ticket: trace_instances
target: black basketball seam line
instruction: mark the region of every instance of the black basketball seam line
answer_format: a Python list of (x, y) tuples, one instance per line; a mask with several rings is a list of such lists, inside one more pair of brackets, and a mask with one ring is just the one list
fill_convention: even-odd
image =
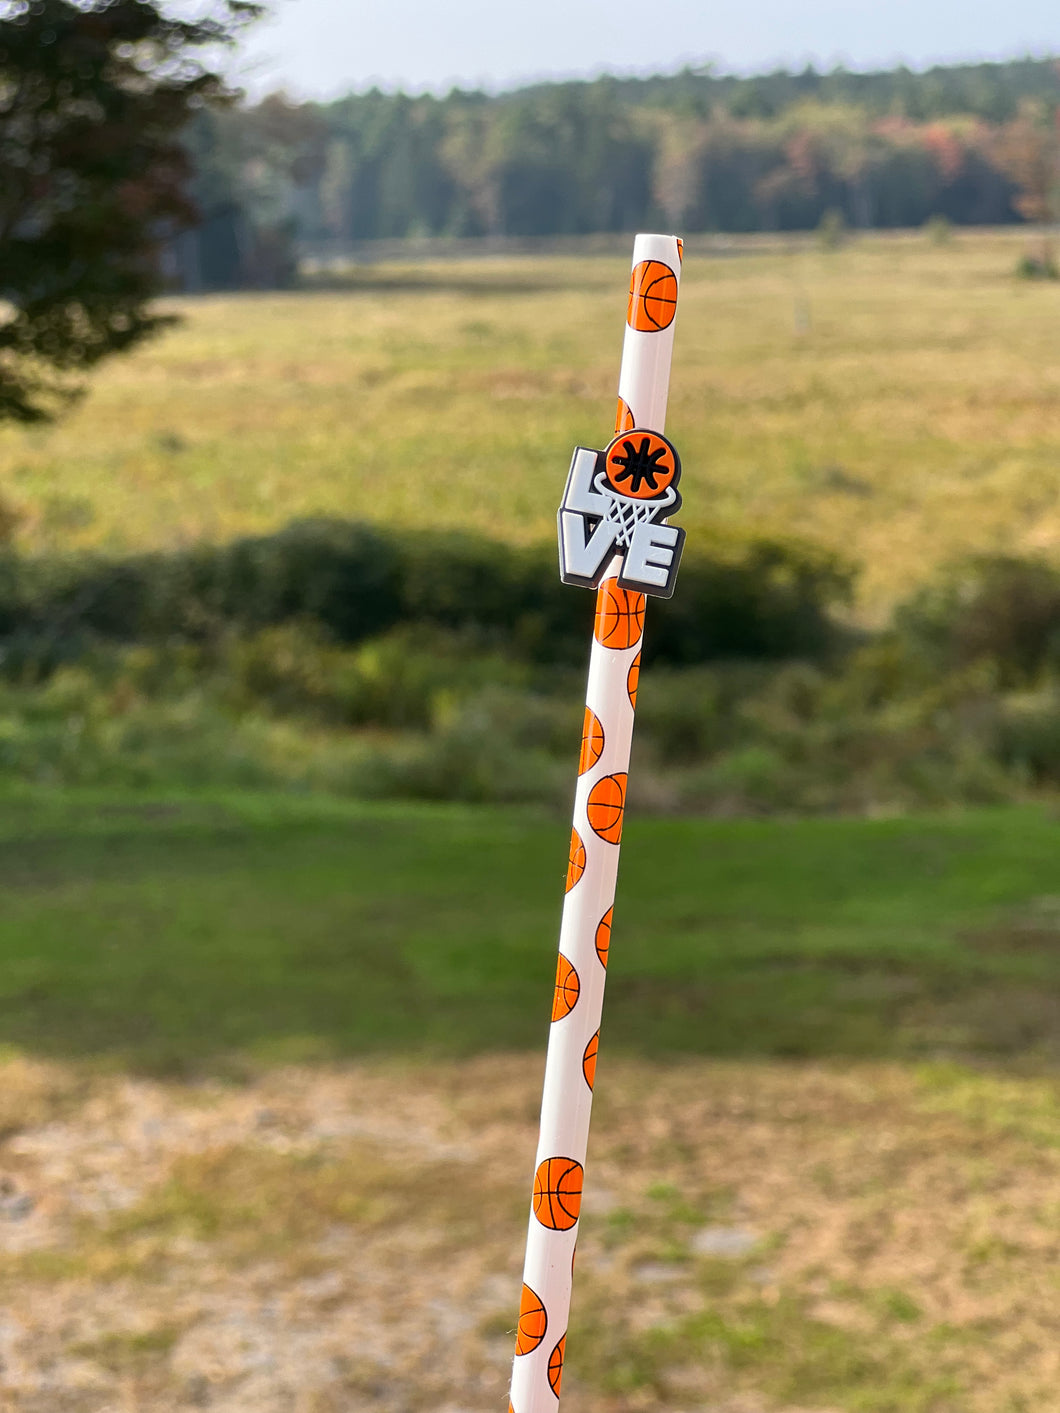
[(553, 1215), (553, 1220), (552, 1229), (559, 1232), (569, 1231), (576, 1222), (576, 1217), (573, 1222), (570, 1219), (571, 1214), (566, 1211), (559, 1199), (559, 1194), (556, 1194), (556, 1209), (562, 1216), (562, 1221)]
[[(561, 1014), (552, 1016), (555, 1022), (566, 1018), (573, 1010), (577, 1004), (580, 997), (580, 988), (574, 989), (574, 998), (571, 1002), (568, 999), (566, 988), (557, 988), (560, 990), (561, 1004), (566, 1006), (566, 1010)], [(557, 1009), (554, 1001), (553, 1012)]]
[[(559, 1397), (557, 1386), (561, 1382), (564, 1360), (564, 1353), (561, 1349), (565, 1335), (557, 1343), (549, 1357), (548, 1366), (548, 1379), (550, 1387), (555, 1396)], [(553, 1364), (556, 1359), (556, 1366), (554, 1371)]]
[(577, 1211), (570, 1211), (564, 1204), (563, 1199), (567, 1194), (562, 1193), (557, 1190), (556, 1196), (559, 1207), (565, 1218), (571, 1219), (571, 1225), (576, 1224), (579, 1218), (580, 1208), (581, 1190), (577, 1195), (578, 1207)]
[[(665, 273), (652, 275), (650, 284), (644, 286), (644, 292), (646, 293), (652, 289), (658, 283), (668, 279), (673, 280), (676, 285), (678, 282), (676, 272), (662, 262), (656, 262), (664, 266)], [(676, 295), (671, 302), (676, 303)]]

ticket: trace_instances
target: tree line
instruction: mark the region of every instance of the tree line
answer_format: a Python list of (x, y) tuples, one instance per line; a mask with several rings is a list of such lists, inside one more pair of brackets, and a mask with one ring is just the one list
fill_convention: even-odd
[(152, 303), (163, 290), (281, 286), (295, 281), (301, 256), (312, 251), (348, 252), (362, 242), (415, 237), (554, 237), (669, 225), (688, 233), (917, 225), (934, 216), (965, 224), (1035, 221), (1044, 229), (1041, 255), (1027, 258), (1027, 273), (1060, 278), (1049, 233), (1060, 217), (1060, 72), (1056, 61), (1036, 60), (872, 74), (781, 72), (745, 79), (692, 69), (667, 77), (540, 84), (498, 96), (453, 89), (447, 96), (359, 93), (328, 104), (297, 104), (280, 95), (247, 105), (217, 70), (220, 55), (263, 10), (257, 0), (202, 0), (193, 19), (172, 14), (159, 0), (0, 0), (0, 420), (47, 421), (83, 390), (85, 374), (106, 357), (131, 348), (174, 319)]
[(297, 249), (334, 249), (387, 237), (540, 237), (621, 231), (661, 224), (690, 233), (813, 230), (828, 213), (854, 227), (912, 227), (938, 216), (957, 224), (1003, 224), (1052, 215), (1060, 185), (1060, 69), (1054, 60), (1029, 60), (874, 73), (804, 71), (739, 78), (691, 68), (670, 77), (547, 83), (496, 96), (456, 89), (444, 96), (365, 91), (328, 104), (296, 103), (276, 94), (259, 103), (200, 113), (187, 133), (202, 223), (173, 256), (185, 285), (273, 284), (293, 277)]

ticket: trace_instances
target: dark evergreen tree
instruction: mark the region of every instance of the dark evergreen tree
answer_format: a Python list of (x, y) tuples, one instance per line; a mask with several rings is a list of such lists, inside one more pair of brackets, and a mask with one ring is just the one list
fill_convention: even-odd
[(32, 422), (48, 418), (79, 389), (80, 375), (107, 356), (134, 346), (169, 321), (151, 307), (163, 284), (161, 254), (166, 241), (198, 219), (188, 193), (189, 159), (180, 137), (189, 118), (208, 104), (235, 96), (205, 56), (227, 43), (260, 8), (249, 0), (216, 0), (211, 12), (195, 21), (171, 17), (153, 0), (0, 0), (0, 337), (0, 418)]

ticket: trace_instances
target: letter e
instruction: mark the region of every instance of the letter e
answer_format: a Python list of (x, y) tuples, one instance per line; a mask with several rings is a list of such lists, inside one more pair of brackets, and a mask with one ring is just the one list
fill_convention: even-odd
[(677, 527), (649, 522), (641, 522), (634, 529), (618, 581), (621, 586), (663, 597), (672, 596), (686, 532)]

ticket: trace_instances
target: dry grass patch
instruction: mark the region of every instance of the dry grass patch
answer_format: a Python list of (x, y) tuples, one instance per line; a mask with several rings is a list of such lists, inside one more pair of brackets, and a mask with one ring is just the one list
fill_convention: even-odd
[[(0, 1389), (11, 1411), (212, 1408), (230, 1412), (481, 1409), (504, 1406), (541, 1076), (539, 1055), (416, 1067), (385, 1063), (274, 1071), (237, 1086), (167, 1084), (99, 1077), (88, 1082), (83, 1104), (6, 1137), (0, 1158), (33, 1203), (18, 1219), (0, 1220), (2, 1301), (12, 1313), (0, 1329)], [(1060, 1208), (1060, 1091), (1054, 1078), (978, 1073), (971, 1069), (690, 1062), (664, 1066), (609, 1059), (601, 1067), (564, 1392), (565, 1405), (617, 1413), (687, 1410), (882, 1413), (995, 1413), (1048, 1408), (1060, 1374)]]

